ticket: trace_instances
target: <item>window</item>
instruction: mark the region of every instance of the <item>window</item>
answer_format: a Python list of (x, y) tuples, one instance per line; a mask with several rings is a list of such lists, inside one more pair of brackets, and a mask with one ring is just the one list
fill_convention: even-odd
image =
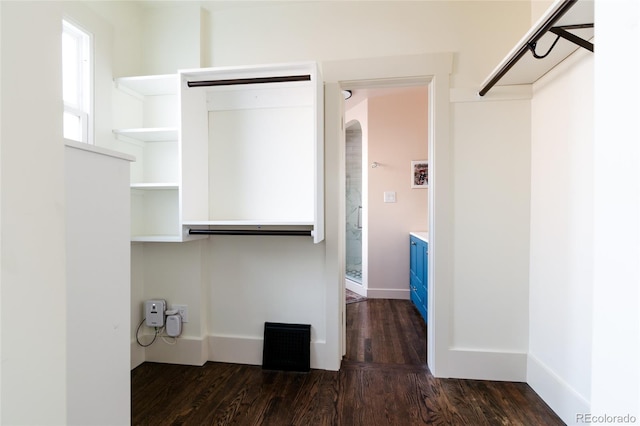
[(64, 138), (87, 143), (93, 143), (91, 116), (92, 111), (91, 44), (91, 38), (89, 34), (78, 27), (63, 19), (62, 48), (62, 65), (64, 110), (63, 117), (63, 132)]

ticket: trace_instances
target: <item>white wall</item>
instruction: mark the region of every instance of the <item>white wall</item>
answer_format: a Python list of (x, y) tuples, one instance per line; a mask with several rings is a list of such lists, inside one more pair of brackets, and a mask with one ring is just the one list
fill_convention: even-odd
[(593, 262), (593, 187), (594, 183), (593, 128), (593, 55), (581, 50), (535, 84), (532, 105), (531, 247), (529, 355), (528, 364), (528, 381), (567, 422), (577, 412), (585, 412), (590, 398)]
[[(427, 86), (403, 89), (400, 93), (374, 96), (368, 100), (368, 154), (364, 162), (367, 166), (364, 172), (368, 174), (367, 232), (368, 236), (368, 287), (367, 296), (372, 297), (409, 299), (409, 231), (426, 231), (428, 227), (428, 189), (411, 189), (410, 162), (414, 160), (428, 160), (428, 135)], [(384, 203), (384, 194), (388, 190), (396, 193), (396, 203)], [(381, 164), (373, 169), (369, 165), (375, 161)]]
[(93, 81), (94, 89), (93, 98), (94, 130), (94, 144), (102, 147), (113, 148), (111, 95), (113, 88), (113, 59), (112, 55), (113, 49), (113, 27), (108, 22), (86, 5), (80, 2), (63, 2), (63, 9), (64, 17), (79, 26), (92, 35), (93, 49)]
[[(86, 8), (90, 9), (108, 23), (112, 30), (112, 49), (110, 53), (109, 65), (113, 70), (113, 76), (117, 77), (143, 75), (143, 52), (142, 41), (143, 27), (142, 22), (144, 7), (144, 3), (136, 1), (121, 1), (117, 2), (95, 1), (82, 2)], [(74, 8), (74, 4), (81, 2), (68, 2), (64, 4), (67, 9)]]
[(141, 20), (142, 28), (142, 45), (143, 75), (176, 73), (180, 69), (197, 68), (201, 66), (200, 54), (201, 34), (201, 10), (198, 2), (167, 3), (161, 2), (147, 2), (143, 11)]
[(67, 396), (67, 425), (120, 425), (129, 423), (131, 417), (130, 354), (129, 348), (130, 330), (130, 217), (129, 158), (119, 158), (115, 153), (88, 151), (86, 144), (70, 144), (65, 147), (67, 304), (66, 310)]
[[(67, 336), (67, 288), (65, 222), (66, 213), (78, 214), (67, 210), (64, 183), (65, 165), (61, 123), (61, 24), (63, 16), (72, 18), (96, 36), (96, 126), (99, 144), (110, 138), (110, 102), (112, 53), (111, 26), (87, 7), (77, 2), (1, 2), (2, 15), (2, 134), (1, 195), (2, 265), (1, 311), (2, 367), (0, 406), (2, 410), (0, 424), (69, 424), (90, 406), (77, 403), (77, 380), (78, 354), (98, 348), (108, 340), (108, 333), (99, 335), (103, 338), (97, 346), (82, 339), (83, 331)], [(110, 394), (102, 394), (100, 403), (111, 408), (113, 416), (102, 420), (123, 423), (128, 417), (129, 373), (118, 366), (120, 373), (109, 377), (118, 389), (108, 386)], [(118, 352), (116, 364), (128, 365), (128, 348), (115, 344), (103, 354)], [(122, 331), (128, 343), (128, 314), (126, 322), (114, 322), (113, 336)], [(122, 2), (112, 3), (113, 12), (131, 11)], [(115, 296), (127, 305), (128, 293)], [(126, 204), (119, 204), (119, 208), (127, 210)], [(71, 360), (72, 367), (67, 368), (67, 360)], [(119, 252), (128, 258), (127, 250)], [(105, 4), (91, 3), (98, 8)], [(82, 364), (88, 360), (80, 356)]]
[(453, 86), (477, 88), (485, 77), (520, 38), (529, 25), (530, 7), (528, 2), (440, 1), (401, 2), (393, 1), (367, 2), (307, 2), (303, 1), (281, 2), (219, 2), (209, 1), (202, 4), (210, 13), (210, 55), (213, 61), (202, 66), (219, 66), (312, 60), (316, 61), (409, 55), (438, 52), (456, 52), (456, 65), (453, 75)]
[[(262, 339), (265, 321), (291, 323), (311, 324), (312, 354), (312, 366), (328, 366), (323, 347), (327, 339), (325, 317), (326, 313), (325, 288), (325, 247), (321, 244), (314, 244), (312, 239), (307, 237), (284, 237), (280, 236), (238, 237), (221, 236), (211, 238), (208, 242), (210, 253), (209, 264), (211, 272), (210, 284), (211, 290), (208, 307), (210, 314), (208, 326), (211, 338), (210, 359), (227, 362), (262, 364)], [(242, 346), (246, 350), (239, 351)]]
[(595, 2), (596, 38), (595, 73), (595, 104), (594, 185), (593, 237), (594, 249), (593, 300), (591, 370), (591, 412), (597, 415), (609, 414), (623, 416), (631, 413), (640, 424), (640, 284), (640, 151), (638, 145), (640, 138), (640, 84), (637, 79), (640, 74), (640, 56), (637, 47), (640, 36), (640, 6), (633, 0), (612, 2)]
[(182, 336), (174, 345), (170, 345), (161, 339), (145, 350), (145, 359), (149, 361), (173, 362), (197, 365), (202, 365), (207, 359), (206, 349), (207, 345), (208, 325), (207, 318), (213, 310), (207, 299), (210, 278), (208, 274), (209, 263), (207, 246), (200, 241), (186, 243), (171, 243), (167, 244), (153, 243), (144, 244), (142, 271), (144, 280), (143, 300), (138, 299), (133, 307), (136, 317), (142, 318), (142, 301), (150, 299), (165, 299), (170, 307), (175, 304), (188, 305), (188, 323), (183, 324)]
[[(529, 134), (529, 100), (519, 100), (487, 102), (457, 102), (452, 105), (454, 121), (461, 124), (454, 129), (452, 138), (455, 162), (454, 183), (456, 189), (454, 197), (455, 211), (455, 272), (452, 345), (462, 351), (484, 348), (491, 351), (525, 355), (527, 348), (528, 249), (529, 241)], [(524, 370), (520, 370), (520, 380), (524, 379)]]
[[(365, 3), (355, 2), (225, 3), (205, 2), (210, 18), (209, 56), (213, 66), (313, 60), (336, 63), (357, 58), (390, 57), (385, 69), (368, 74), (403, 75), (415, 61), (394, 62), (393, 57), (455, 51), (453, 85), (474, 91), (485, 76), (520, 37), (529, 25), (530, 9), (526, 2), (387, 2)], [(457, 235), (455, 244), (478, 243), (490, 231), (495, 230), (494, 222), (481, 223), (473, 210), (459, 211), (457, 217), (464, 226), (458, 228), (449, 221), (453, 204), (449, 195), (441, 192), (444, 202), (440, 211), (447, 231), (441, 233), (441, 247), (438, 270), (444, 273), (436, 284), (444, 300), (454, 293), (453, 306), (465, 306), (466, 289), (475, 284), (474, 272), (481, 276), (485, 294), (498, 297), (486, 297), (484, 309), (455, 310), (456, 344), (465, 349), (458, 361), (446, 362), (452, 369), (443, 369), (440, 374), (455, 375), (460, 365), (478, 365), (474, 371), (460, 370), (474, 377), (524, 378), (523, 352), (527, 350), (522, 337), (516, 337), (526, 322), (526, 310), (510, 309), (503, 317), (486, 319), (486, 323), (493, 324), (501, 320), (517, 326), (504, 335), (499, 332), (483, 331), (490, 339), (478, 342), (477, 312), (497, 312), (505, 306), (521, 306), (527, 285), (518, 276), (513, 288), (503, 291), (514, 278), (514, 274), (502, 276), (499, 270), (482, 267), (501, 257), (515, 259), (514, 264), (526, 264), (528, 243), (520, 241), (515, 244), (493, 244), (498, 251), (478, 251), (472, 259), (466, 257), (453, 259), (453, 234)], [(323, 251), (315, 247), (301, 250), (300, 262), (314, 264), (324, 255), (324, 266), (310, 271), (313, 287), (321, 280), (327, 302), (325, 312), (313, 320), (314, 324), (329, 323), (338, 315), (340, 299), (331, 295), (340, 280), (340, 259), (332, 244), (340, 241), (339, 226), (330, 227), (340, 203), (339, 178), (332, 186), (333, 172), (339, 177), (340, 157), (329, 156), (326, 163), (327, 185), (327, 222), (329, 229)], [(257, 288), (264, 282), (270, 283), (270, 292), (286, 294), (308, 279), (309, 274), (289, 275), (286, 282), (276, 280), (280, 270), (297, 269), (295, 263), (285, 259), (275, 260), (263, 269), (260, 277), (229, 278), (229, 270), (243, 270), (247, 261), (245, 256), (238, 256), (226, 265), (227, 271), (211, 270), (211, 299), (221, 290), (237, 292), (237, 287), (223, 288), (226, 280)], [(512, 170), (498, 155), (485, 155), (482, 162), (464, 161), (464, 170), (456, 167), (456, 153), (448, 160), (446, 142), (438, 140), (443, 159), (440, 170), (443, 189), (449, 176), (461, 173), (455, 191), (457, 199), (472, 202), (478, 190), (477, 184), (469, 185), (464, 176), (480, 176), (490, 169), (508, 173)], [(500, 127), (483, 126), (472, 114), (455, 120), (451, 129), (478, 128), (474, 135), (460, 131), (456, 144), (481, 146), (503, 138)], [(254, 340), (259, 313), (263, 309), (257, 300), (250, 298), (234, 300), (237, 309), (249, 315), (242, 323), (215, 330), (216, 335), (228, 334)], [(528, 183), (519, 178), (499, 186), (495, 198), (527, 197)], [(484, 357), (487, 352), (499, 354), (517, 352), (505, 370), (502, 354), (488, 361), (496, 369), (485, 369), (486, 363), (469, 362), (476, 356)], [(305, 309), (314, 312), (316, 302), (306, 298), (277, 303), (280, 309)], [(508, 120), (527, 123), (529, 111), (517, 105), (512, 109), (506, 102), (501, 109), (511, 111)], [(506, 217), (501, 207), (487, 203), (482, 206), (482, 217)], [(528, 217), (520, 213), (509, 217), (509, 229), (525, 229)], [(448, 321), (442, 320), (442, 346), (445, 353), (451, 345)], [(326, 137), (327, 152), (340, 151), (340, 138)], [(149, 294), (167, 284), (145, 280), (145, 292)], [(523, 139), (516, 149), (527, 149), (528, 133), (523, 131), (514, 135)], [(254, 253), (253, 240), (237, 240), (247, 248), (239, 252)], [(288, 240), (277, 240), (275, 250), (290, 250)], [(340, 79), (349, 80), (348, 75), (367, 76), (366, 72), (340, 72)], [(457, 275), (446, 271), (455, 264), (469, 272)], [(333, 344), (337, 334), (327, 326), (327, 342)], [(477, 110), (491, 109), (489, 103), (478, 103)], [(438, 308), (436, 315), (447, 317), (447, 308)], [(212, 239), (212, 252), (223, 249)], [(152, 265), (156, 261), (145, 254), (145, 262)], [(150, 51), (168, 53), (150, 45)], [(335, 364), (336, 359), (315, 366)], [(501, 19), (506, 14), (515, 18), (508, 20)], [(331, 32), (326, 31), (327, 22), (331, 22)], [(464, 291), (451, 293), (456, 286)], [(306, 256), (319, 256), (314, 262)], [(517, 151), (519, 163), (523, 151)], [(252, 359), (257, 358), (254, 345)]]
[(2, 76), (1, 183), (2, 277), (2, 315), (1, 319), (2, 359), (1, 398), (2, 424), (62, 424), (66, 423), (66, 285), (65, 261), (64, 160), (61, 120), (61, 31), (62, 9), (59, 3), (2, 2), (2, 54)]
[[(2, 23), (2, 70), (0, 211), (1, 243), (1, 346), (2, 352), (1, 401), (3, 423), (65, 424), (65, 346), (62, 334), (44, 332), (39, 318), (22, 315), (24, 305), (43, 312), (55, 305), (45, 330), (65, 329), (64, 304), (65, 293), (63, 152), (60, 125), (59, 24), (62, 13), (59, 3), (1, 2), (0, 7)], [(311, 59), (345, 61), (352, 59), (448, 51), (455, 52), (455, 70), (451, 81), (454, 88), (473, 89), (523, 34), (529, 24), (528, 2), (421, 2), (366, 4), (360, 2), (283, 4), (278, 8), (267, 5), (210, 4), (209, 66)], [(637, 98), (637, 39), (638, 7), (635, 1), (619, 1), (617, 8), (606, 10), (608, 2), (596, 2), (597, 29), (603, 47), (596, 58), (596, 97), (596, 138), (593, 144), (600, 162), (594, 169), (594, 265), (591, 406), (595, 413), (636, 411), (638, 402), (638, 269), (625, 269), (638, 263), (637, 203), (638, 158), (634, 143), (637, 139), (637, 104), (628, 101)], [(456, 224), (446, 224), (456, 236), (442, 246), (445, 257), (455, 242), (457, 257), (440, 258), (442, 265), (454, 263), (453, 269), (436, 288), (442, 295), (474, 284), (460, 275), (463, 267), (483, 274), (486, 294), (496, 294), (484, 308), (499, 313), (505, 301), (500, 292), (502, 280), (496, 271), (497, 286), (484, 265), (495, 253), (479, 252), (475, 262), (461, 251), (468, 242), (481, 241), (486, 231), (482, 223), (473, 229), (474, 213), (456, 209)], [(327, 125), (327, 238), (325, 242), (324, 293), (327, 306), (341, 302), (337, 294), (338, 261), (339, 163), (339, 118), (330, 105)], [(517, 343), (509, 333), (503, 340), (497, 332), (481, 345), (470, 336), (480, 327), (470, 322), (471, 313), (447, 310), (434, 313), (446, 329), (436, 337), (440, 348), (452, 344), (447, 329), (455, 330), (457, 346), (470, 346), (473, 351), (494, 350)], [(482, 165), (459, 156), (464, 150), (456, 150), (440, 156), (442, 166), (435, 174), (455, 175), (455, 199), (470, 203), (477, 185), (469, 186), (468, 177), (508, 164), (495, 156)], [(502, 128), (485, 129), (470, 111), (495, 108), (490, 103), (454, 106), (451, 126), (457, 146), (490, 143)], [(141, 41), (126, 36), (137, 33), (132, 25), (127, 32), (117, 32), (114, 69), (123, 76), (138, 73), (134, 54)], [(445, 349), (437, 368), (438, 374), (453, 375), (464, 373), (461, 360)], [(328, 346), (336, 339), (337, 318), (325, 317)], [(339, 102), (339, 86), (336, 80), (327, 85), (327, 98)], [(462, 290), (449, 300), (451, 307), (463, 306), (468, 293)], [(526, 113), (516, 100), (516, 109), (506, 117), (521, 120)], [(503, 320), (521, 324), (526, 314), (520, 313)], [(129, 3), (109, 2), (113, 7), (131, 11)], [(463, 132), (470, 124), (479, 129), (472, 137)], [(515, 189), (502, 188), (505, 198), (514, 195)], [(541, 315), (537, 309), (531, 312), (532, 324)], [(500, 212), (486, 205), (484, 215)], [(434, 207), (438, 214), (447, 212), (447, 208)], [(623, 43), (622, 55), (613, 45)], [(136, 22), (129, 14), (123, 22)], [(534, 352), (541, 341), (531, 342)], [(164, 55), (180, 54), (157, 50)], [(620, 63), (631, 59), (633, 66)], [(557, 355), (569, 358), (569, 351)], [(15, 84), (28, 79), (29, 85)], [(331, 21), (331, 32), (324, 31)]]

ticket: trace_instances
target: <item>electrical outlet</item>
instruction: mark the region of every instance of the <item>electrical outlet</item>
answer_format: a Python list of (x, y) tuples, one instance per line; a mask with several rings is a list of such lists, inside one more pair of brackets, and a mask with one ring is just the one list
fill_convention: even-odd
[(187, 323), (188, 321), (188, 309), (187, 305), (172, 305), (172, 310), (177, 310), (180, 315), (182, 319), (182, 323)]

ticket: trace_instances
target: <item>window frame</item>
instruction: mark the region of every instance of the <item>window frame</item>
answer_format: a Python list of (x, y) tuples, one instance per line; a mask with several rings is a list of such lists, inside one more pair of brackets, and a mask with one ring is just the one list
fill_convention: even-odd
[[(62, 25), (61, 44), (65, 35), (72, 37), (76, 41), (77, 53), (76, 74), (78, 77), (76, 81), (76, 95), (74, 100), (64, 99), (64, 52), (62, 52), (63, 74), (63, 103), (64, 107), (63, 116), (63, 123), (66, 113), (79, 119), (80, 123), (80, 140), (74, 139), (70, 139), (75, 141), (91, 144), (94, 144), (93, 117), (94, 87), (94, 54), (93, 35), (88, 31), (76, 22), (68, 17), (64, 17), (62, 21)], [(68, 139), (67, 135), (64, 135), (64, 128), (63, 130), (63, 136)]]

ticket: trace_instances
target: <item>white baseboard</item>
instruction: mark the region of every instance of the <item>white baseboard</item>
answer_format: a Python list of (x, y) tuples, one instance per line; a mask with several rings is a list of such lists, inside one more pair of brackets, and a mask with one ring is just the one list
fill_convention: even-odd
[(390, 289), (372, 288), (368, 288), (366, 296), (373, 299), (391, 299), (410, 300), (410, 294), (409, 289)]
[(238, 336), (230, 336), (210, 335), (208, 338), (208, 361), (231, 363), (254, 365), (262, 365), (262, 359), (263, 339)]
[[(211, 335), (208, 338), (209, 361), (254, 365), (262, 365), (263, 343), (263, 338), (256, 338), (241, 336), (233, 336)], [(322, 355), (325, 351), (325, 341), (311, 342), (310, 355), (310, 366), (314, 369), (331, 369), (328, 363), (324, 362)]]
[(145, 352), (144, 348), (137, 344), (136, 340), (132, 338), (130, 346), (130, 366), (131, 370), (132, 370), (141, 364), (145, 361)]
[[(211, 335), (204, 338), (182, 337), (178, 338), (175, 344), (169, 344), (159, 338), (151, 346), (144, 348), (138, 346), (134, 338), (131, 344), (131, 370), (144, 362), (154, 362), (185, 365), (195, 365), (200, 366), (209, 361), (253, 365), (262, 365), (263, 339), (240, 336), (229, 336)], [(331, 370), (331, 366), (323, 360), (326, 342), (322, 341), (311, 342), (310, 355), (310, 368)]]
[(175, 344), (169, 344), (160, 338), (150, 346), (145, 349), (145, 361), (186, 365), (193, 365), (202, 366), (207, 360), (207, 345), (205, 339), (190, 337), (181, 337), (177, 339)]
[(345, 288), (356, 293), (361, 296), (365, 296), (366, 298), (367, 289), (361, 284), (348, 279), (345, 279)]
[(590, 403), (552, 370), (534, 355), (529, 354), (527, 360), (527, 382), (531, 387), (551, 408), (563, 421), (569, 425), (577, 423), (576, 415), (582, 413), (590, 413)]
[(482, 351), (465, 349), (449, 349), (447, 357), (447, 361), (450, 371), (445, 372), (444, 377), (483, 380), (503, 381), (526, 382), (527, 355), (523, 353), (497, 352)]

